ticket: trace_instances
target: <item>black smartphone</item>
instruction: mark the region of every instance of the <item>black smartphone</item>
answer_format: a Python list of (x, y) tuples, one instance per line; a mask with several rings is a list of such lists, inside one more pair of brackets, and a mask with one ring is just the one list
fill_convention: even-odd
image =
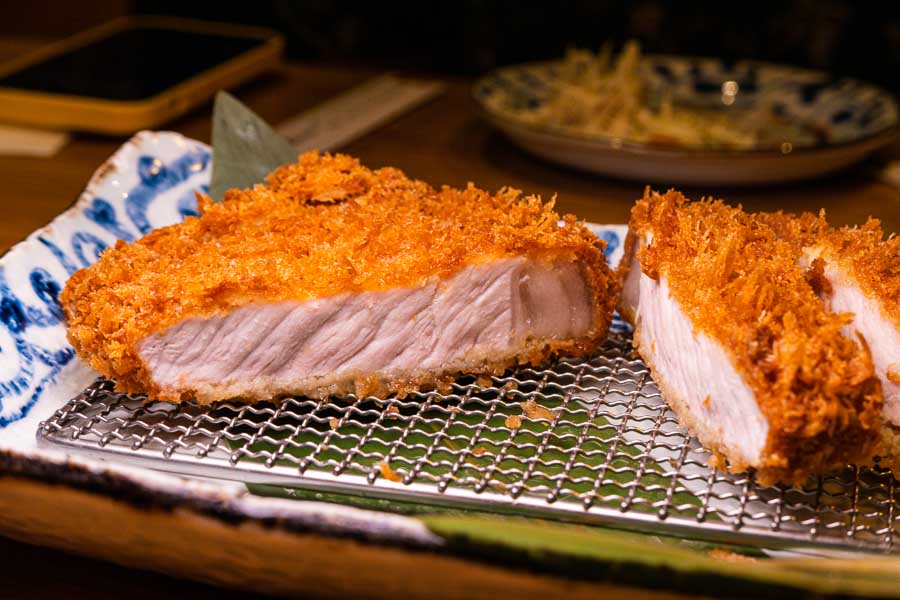
[(0, 120), (28, 125), (127, 134), (143, 128), (154, 127), (207, 100), (218, 90), (236, 85), (277, 64), (283, 48), (283, 39), (279, 34), (268, 29), (220, 24), (164, 17), (126, 17), (87, 31), (0, 66)]

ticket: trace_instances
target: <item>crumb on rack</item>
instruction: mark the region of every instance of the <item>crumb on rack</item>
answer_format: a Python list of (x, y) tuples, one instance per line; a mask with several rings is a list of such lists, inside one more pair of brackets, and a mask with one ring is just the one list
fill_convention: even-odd
[(533, 399), (529, 399), (522, 404), (523, 413), (529, 420), (541, 419), (545, 419), (548, 421), (552, 421), (556, 416), (556, 412), (538, 404)]
[(894, 363), (889, 365), (886, 371), (886, 378), (890, 381), (894, 383), (900, 383), (900, 363)]
[(520, 416), (516, 415), (511, 415), (506, 417), (505, 422), (505, 426), (511, 429), (516, 429), (520, 428), (522, 424), (522, 420)]
[(387, 461), (381, 461), (379, 464), (379, 470), (382, 476), (386, 479), (393, 482), (402, 482), (402, 476), (397, 472), (391, 468)]
[(754, 557), (745, 555), (722, 549), (717, 548), (708, 551), (708, 557), (725, 562), (732, 563), (755, 563), (759, 561)]

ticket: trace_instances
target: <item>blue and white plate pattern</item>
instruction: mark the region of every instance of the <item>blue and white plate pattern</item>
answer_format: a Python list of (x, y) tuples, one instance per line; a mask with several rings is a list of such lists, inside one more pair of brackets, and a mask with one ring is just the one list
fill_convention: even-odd
[(14, 247), (0, 261), (0, 449), (11, 444), (20, 449), (32, 446), (38, 418), (46, 417), (94, 375), (79, 363), (66, 339), (58, 295), (69, 276), (77, 270), (94, 262), (103, 250), (118, 240), (132, 241), (155, 228), (177, 222), (196, 211), (195, 192), (208, 190), (211, 156), (207, 146), (174, 133), (141, 132), (128, 142), (96, 172), (82, 195), (70, 209)]

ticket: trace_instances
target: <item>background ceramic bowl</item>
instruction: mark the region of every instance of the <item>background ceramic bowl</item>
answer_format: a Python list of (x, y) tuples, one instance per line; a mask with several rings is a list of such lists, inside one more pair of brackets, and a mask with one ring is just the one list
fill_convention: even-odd
[(583, 170), (647, 183), (753, 185), (785, 182), (811, 178), (847, 167), (898, 137), (898, 105), (894, 97), (883, 89), (857, 80), (831, 78), (825, 73), (786, 66), (747, 61), (729, 64), (717, 59), (651, 55), (643, 58), (641, 75), (648, 88), (670, 91), (676, 102), (702, 106), (722, 106), (722, 84), (731, 80), (738, 84), (737, 102), (727, 110), (738, 110), (760, 100), (770, 103), (780, 116), (817, 131), (817, 142), (808, 143), (785, 136), (781, 142), (740, 150), (666, 146), (635, 142), (598, 135), (583, 135), (561, 127), (532, 124), (522, 115), (552, 98), (562, 61), (532, 63), (499, 69), (478, 80), (472, 93), (484, 116), (523, 149), (547, 160)]

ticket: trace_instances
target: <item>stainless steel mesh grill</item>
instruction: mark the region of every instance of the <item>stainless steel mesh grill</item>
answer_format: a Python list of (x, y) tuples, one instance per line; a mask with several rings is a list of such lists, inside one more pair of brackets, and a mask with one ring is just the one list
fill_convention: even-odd
[(757, 486), (751, 474), (729, 475), (708, 467), (709, 454), (683, 429), (663, 401), (644, 364), (632, 355), (629, 331), (619, 323), (601, 352), (591, 359), (565, 359), (546, 369), (522, 369), (500, 377), (459, 380), (446, 395), (436, 392), (384, 399), (349, 397), (328, 402), (296, 397), (252, 406), (225, 402), (210, 408), (190, 404), (144, 403), (143, 399), (113, 392), (111, 381), (99, 379), (40, 426), (40, 439), (111, 458), (171, 471), (256, 482), (593, 523), (719, 541), (765, 544), (774, 547), (840, 547), (891, 552), (898, 518), (897, 492), (891, 472), (849, 467), (842, 472), (813, 481), (802, 489)]

